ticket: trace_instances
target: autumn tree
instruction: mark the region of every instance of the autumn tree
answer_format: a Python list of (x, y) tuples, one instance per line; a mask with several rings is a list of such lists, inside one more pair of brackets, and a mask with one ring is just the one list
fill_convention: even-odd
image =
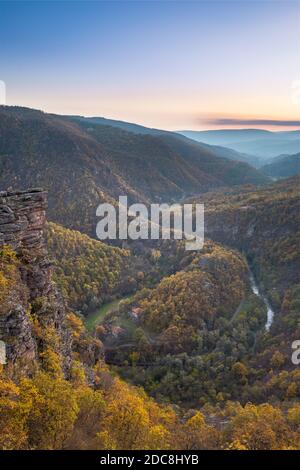
[(212, 426), (206, 424), (204, 416), (201, 412), (197, 412), (196, 414), (189, 419), (187, 421), (182, 428), (181, 445), (184, 450), (189, 450), (216, 449), (218, 446), (219, 438), (219, 434), (217, 430)]

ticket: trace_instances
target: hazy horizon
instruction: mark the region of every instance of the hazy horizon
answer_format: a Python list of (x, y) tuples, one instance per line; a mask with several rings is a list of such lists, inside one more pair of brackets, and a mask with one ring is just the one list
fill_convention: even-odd
[(184, 128), (171, 129), (161, 128), (158, 126), (148, 126), (137, 121), (128, 121), (115, 117), (106, 116), (98, 114), (90, 115), (85, 115), (78, 113), (67, 114), (63, 113), (49, 112), (44, 109), (40, 108), (33, 108), (29, 106), (25, 106), (16, 104), (11, 104), (1, 105), (0, 103), (0, 108), (5, 106), (10, 107), (18, 107), (30, 109), (53, 115), (69, 117), (81, 117), (89, 119), (98, 118), (104, 119), (110, 121), (110, 120), (117, 121), (140, 126), (145, 127), (151, 128), (164, 131), (177, 132), (181, 132), (190, 131), (197, 132), (220, 131), (251, 131), (251, 130), (271, 132), (273, 133), (296, 132), (300, 131), (300, 126), (296, 128), (288, 129), (287, 128), (281, 129), (271, 129), (271, 130), (266, 127), (234, 127), (216, 127), (192, 129)]
[(300, 1), (227, 1), (214, 2), (199, 1), (156, 2), (32, 2), (0, 2), (0, 50), (1, 58), (0, 79), (7, 84), (7, 105), (20, 105), (59, 114), (75, 114), (101, 116), (169, 130), (183, 129), (198, 130), (225, 128), (265, 128), (269, 130), (299, 129), (300, 73), (299, 48)]

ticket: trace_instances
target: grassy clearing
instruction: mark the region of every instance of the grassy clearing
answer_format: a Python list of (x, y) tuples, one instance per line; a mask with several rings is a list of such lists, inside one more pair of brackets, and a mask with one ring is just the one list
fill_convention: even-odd
[(87, 316), (85, 320), (85, 325), (88, 331), (92, 331), (96, 326), (102, 323), (107, 314), (117, 309), (121, 301), (125, 300), (130, 298), (132, 296), (127, 296), (129, 297), (124, 297), (117, 299), (114, 300), (103, 305)]
[(119, 299), (116, 299), (103, 305), (99, 308), (87, 316), (85, 323), (87, 330), (91, 331), (92, 330), (99, 324), (104, 320), (105, 316), (113, 310), (117, 309), (119, 304), (123, 298)]

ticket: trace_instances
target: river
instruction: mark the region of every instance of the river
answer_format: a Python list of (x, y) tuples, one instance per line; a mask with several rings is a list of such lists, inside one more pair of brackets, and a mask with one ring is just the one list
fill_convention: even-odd
[(261, 294), (257, 285), (254, 277), (252, 273), (250, 273), (250, 283), (253, 293), (261, 298), (265, 304), (267, 308), (267, 321), (265, 325), (265, 330), (269, 331), (274, 319), (274, 312), (270, 304), (265, 296)]
[[(125, 297), (117, 299), (103, 305), (88, 315), (85, 321), (86, 326), (89, 331), (93, 330), (96, 326), (102, 322), (106, 316), (108, 314), (112, 311), (117, 309), (121, 301), (127, 299), (131, 298), (131, 296), (125, 296)], [(267, 321), (265, 325), (265, 330), (269, 331), (272, 324), (274, 316), (274, 312), (271, 306), (266, 297), (262, 294), (260, 292), (252, 272), (250, 272), (250, 282), (251, 288), (253, 293), (261, 298), (265, 304), (267, 308)]]

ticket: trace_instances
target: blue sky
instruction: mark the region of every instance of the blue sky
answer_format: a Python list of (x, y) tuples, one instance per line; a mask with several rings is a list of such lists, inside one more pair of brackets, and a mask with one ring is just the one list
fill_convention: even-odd
[(147, 125), (172, 129), (218, 127), (216, 121), (222, 119), (240, 119), (295, 120), (300, 117), (299, 106), (292, 100), (292, 83), (300, 79), (300, 1), (162, 1), (22, 1), (0, 1), (0, 79), (7, 83), (7, 104), (16, 104), (42, 109), (50, 112), (104, 116), (138, 122)]

